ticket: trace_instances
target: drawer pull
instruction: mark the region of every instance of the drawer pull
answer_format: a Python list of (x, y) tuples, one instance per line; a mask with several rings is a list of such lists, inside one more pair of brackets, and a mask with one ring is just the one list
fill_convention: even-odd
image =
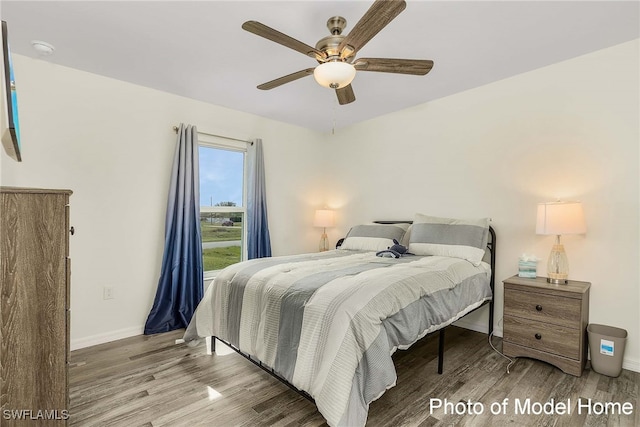
[(75, 234), (75, 230), (73, 226), (72, 225), (69, 231), (71, 235), (74, 235)]
[(538, 341), (539, 340), (541, 339), (541, 334), (537, 333), (536, 332), (535, 337)]
[(536, 305), (536, 310), (540, 312), (541, 310), (542, 312), (542, 306), (540, 305)]

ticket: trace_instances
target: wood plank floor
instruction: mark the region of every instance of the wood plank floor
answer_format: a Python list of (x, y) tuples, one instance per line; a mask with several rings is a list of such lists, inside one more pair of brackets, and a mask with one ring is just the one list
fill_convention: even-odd
[[(206, 356), (203, 343), (195, 348), (173, 342), (182, 336), (182, 330), (163, 334), (135, 337), (71, 352), (70, 386), (71, 402), (71, 426), (321, 426), (326, 424), (314, 405), (239, 355), (218, 343), (218, 355)], [(368, 426), (640, 426), (640, 374), (624, 370), (619, 378), (611, 378), (587, 369), (581, 377), (573, 377), (548, 364), (528, 359), (519, 359), (506, 374), (507, 361), (489, 347), (486, 335), (451, 326), (447, 331), (444, 375), (437, 375), (437, 334), (418, 343), (408, 351), (398, 351), (394, 356), (398, 377), (397, 385), (370, 406)], [(517, 414), (515, 402), (525, 403), (527, 398), (534, 404), (571, 401), (571, 414), (533, 414), (534, 406), (525, 415)], [(631, 415), (603, 413), (600, 403), (630, 401), (633, 411)], [(430, 398), (445, 399), (457, 406), (447, 412), (430, 404)], [(506, 397), (508, 403), (504, 414), (491, 415), (492, 403), (496, 412)], [(591, 415), (586, 405), (578, 414), (578, 398), (583, 402), (592, 399)], [(475, 414), (458, 402), (471, 402), (479, 414)], [(500, 338), (494, 338), (494, 344), (500, 349)]]

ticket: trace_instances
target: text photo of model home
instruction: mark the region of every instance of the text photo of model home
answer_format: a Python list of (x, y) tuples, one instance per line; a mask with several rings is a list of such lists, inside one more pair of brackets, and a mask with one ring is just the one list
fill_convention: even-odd
[[(438, 333), (392, 355), (398, 384), (368, 406), (367, 426), (485, 420), (495, 415), (522, 425), (548, 422), (554, 416), (566, 421), (602, 419), (635, 425), (639, 421), (640, 323), (640, 183), (640, 4), (626, 1), (408, 2), (350, 58), (356, 73), (350, 85), (356, 100), (340, 105), (344, 92), (319, 85), (313, 74), (320, 61), (287, 43), (243, 29), (244, 22), (255, 21), (315, 49), (329, 33), (326, 20), (339, 15), (347, 21), (341, 35), (368, 27), (357, 22), (379, 3), (372, 1), (238, 2), (42, 2), (1, 0), (0, 5), (12, 60), (19, 111), (21, 163), (2, 151), (0, 165), (1, 187), (69, 190), (69, 265), (69, 278), (70, 407), (1, 407), (10, 410), (68, 410), (70, 425), (206, 425), (209, 416), (224, 417), (225, 425), (325, 423), (325, 412), (233, 352), (206, 355), (204, 347), (175, 344), (185, 331), (142, 335), (159, 283), (164, 251), (167, 204), (179, 124), (197, 126), (199, 146), (218, 151), (201, 168), (201, 212), (206, 290), (225, 263), (233, 265), (247, 257), (251, 141), (262, 140), (270, 243), (273, 257), (318, 254), (320, 236), (326, 230), (330, 249), (354, 227), (381, 220), (415, 220), (417, 215), (457, 219), (489, 218), (497, 237), (492, 344), (500, 351), (505, 330), (543, 325), (556, 335), (520, 345), (532, 350), (511, 364), (488, 344), (489, 307), (482, 307), (446, 329), (443, 374), (437, 374)], [(581, 201), (586, 232), (560, 236), (569, 264), (568, 280), (588, 284), (588, 294), (578, 290), (561, 300), (549, 287), (540, 292), (518, 288), (518, 261), (523, 254), (536, 256), (538, 279), (548, 276), (547, 263), (556, 235), (535, 233), (539, 202)], [(587, 339), (586, 326), (570, 323), (583, 320), (627, 331), (620, 376), (614, 379), (591, 369), (590, 355), (558, 353), (586, 351), (587, 342), (566, 349), (568, 332)], [(523, 326), (511, 310), (521, 291), (547, 301), (578, 301), (576, 315), (559, 323), (537, 318)], [(375, 57), (434, 61), (426, 75), (390, 72)], [(314, 227), (316, 210), (333, 210), (332, 226)], [(257, 87), (301, 70), (303, 75), (265, 91)], [(579, 363), (586, 362), (580, 377), (561, 370), (568, 358)], [(7, 131), (7, 100), (3, 87), (1, 134)], [(33, 48), (33, 40), (53, 46), (51, 54)], [(9, 240), (6, 227), (2, 232), (3, 260)], [(43, 290), (50, 275), (34, 278)], [(373, 255), (378, 263), (396, 261)], [(562, 304), (558, 316), (571, 312)], [(58, 212), (47, 217), (66, 218)]]

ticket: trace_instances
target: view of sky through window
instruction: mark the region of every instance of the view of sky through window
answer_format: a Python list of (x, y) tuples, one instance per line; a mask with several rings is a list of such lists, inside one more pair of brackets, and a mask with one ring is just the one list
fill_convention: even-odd
[(200, 206), (214, 206), (219, 203), (228, 202), (233, 202), (237, 206), (242, 206), (243, 194), (243, 172), (244, 152), (232, 151), (210, 147), (200, 146), (199, 150), (200, 178)]

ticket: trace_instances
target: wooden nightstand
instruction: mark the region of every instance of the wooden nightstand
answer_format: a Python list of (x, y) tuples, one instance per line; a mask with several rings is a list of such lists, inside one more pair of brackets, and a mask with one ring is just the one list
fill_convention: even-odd
[(581, 377), (587, 358), (586, 328), (589, 316), (589, 294), (590, 282), (571, 281), (567, 284), (551, 284), (546, 282), (546, 278), (527, 279), (514, 276), (504, 281), (504, 313), (503, 354), (512, 357), (528, 357), (547, 362), (559, 368), (566, 373)]

